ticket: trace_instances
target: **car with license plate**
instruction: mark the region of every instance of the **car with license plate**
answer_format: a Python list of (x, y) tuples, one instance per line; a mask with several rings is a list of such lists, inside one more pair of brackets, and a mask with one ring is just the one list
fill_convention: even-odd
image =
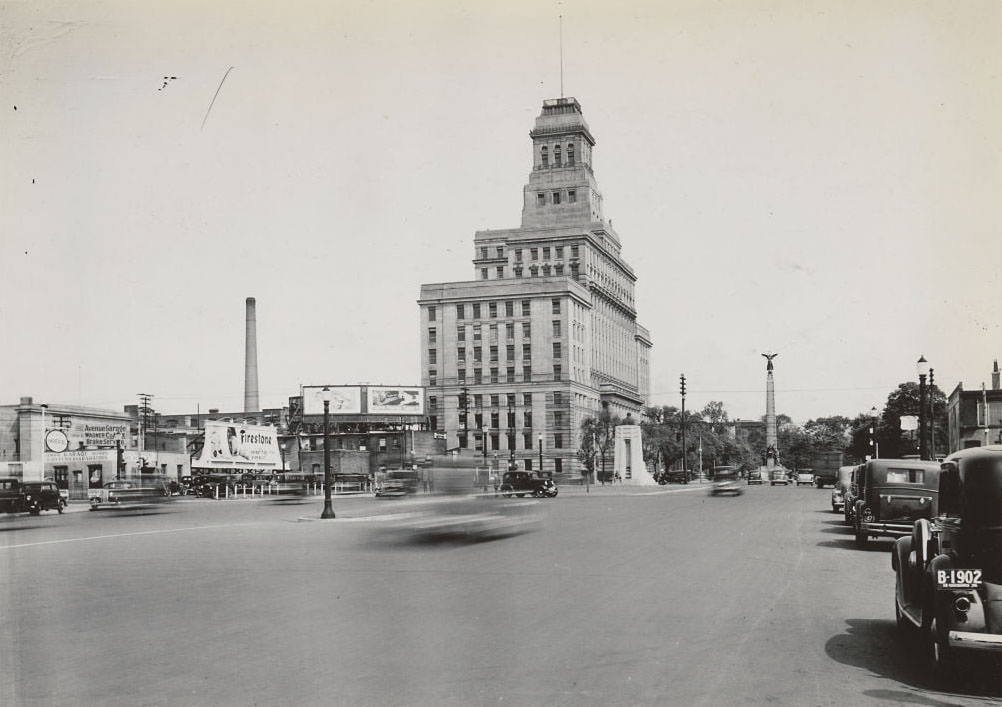
[(797, 472), (795, 479), (795, 486), (808, 485), (815, 485), (815, 476), (812, 469), (802, 469)]
[(752, 469), (748, 471), (747, 478), (747, 485), (759, 485), (763, 484), (763, 480), (766, 473), (760, 469)]
[(728, 467), (716, 467), (714, 471), (712, 483), (708, 494), (712, 496), (723, 495), (741, 495), (744, 490), (744, 486), (741, 482), (738, 468)]
[(837, 473), (837, 477), (834, 483), (831, 498), (832, 513), (844, 512), (846, 494), (851, 480), (851, 476), (854, 466), (850, 465), (846, 465), (840, 467)]
[(0, 512), (11, 513), (19, 513), (26, 512), (32, 515), (38, 515), (44, 510), (55, 510), (59, 513), (63, 513), (66, 503), (55, 483), (50, 481), (24, 481), (18, 478), (0, 478)]
[(938, 495), (938, 478), (940, 466), (937, 462), (914, 459), (871, 459), (862, 465), (858, 473), (860, 495), (854, 502), (854, 519), (855, 539), (857, 546), (863, 547), (870, 537), (901, 537), (912, 533), (913, 522), (921, 518), (929, 519), (935, 514)]
[(549, 478), (536, 477), (532, 473), (523, 471), (504, 472), (499, 488), (499, 492), (506, 497), (516, 496), (521, 497), (528, 495), (538, 497), (544, 497), (551, 498), (557, 496), (558, 492), (556, 484)]
[(891, 559), (895, 577), (895, 612), (899, 630), (917, 630), (935, 667), (948, 670), (958, 667), (965, 657), (980, 653), (1002, 656), (1002, 444), (959, 450), (945, 459), (938, 476), (939, 508), (930, 519), (922, 518), (914, 522), (910, 534), (895, 541)]
[(94, 511), (104, 508), (126, 508), (139, 507), (163, 502), (171, 499), (171, 492), (167, 483), (163, 480), (129, 479), (120, 479), (106, 482), (102, 488), (92, 489), (89, 494), (90, 510)]

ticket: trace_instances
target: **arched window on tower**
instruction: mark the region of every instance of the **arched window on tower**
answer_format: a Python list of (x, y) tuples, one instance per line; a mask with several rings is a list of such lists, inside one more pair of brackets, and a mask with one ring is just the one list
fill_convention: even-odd
[(547, 168), (549, 165), (548, 147), (544, 146), (541, 149), (541, 164), (543, 168)]
[(561, 147), (558, 145), (554, 147), (554, 163), (556, 167), (561, 167)]
[(575, 159), (574, 144), (567, 144), (567, 166), (575, 166)]

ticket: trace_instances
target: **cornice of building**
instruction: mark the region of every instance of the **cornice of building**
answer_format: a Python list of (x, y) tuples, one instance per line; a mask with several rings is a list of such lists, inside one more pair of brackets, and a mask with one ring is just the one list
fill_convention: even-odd
[(591, 301), (587, 289), (567, 275), (516, 279), (460, 281), (422, 284), (419, 305), (447, 302), (457, 302), (475, 299), (494, 299), (564, 295), (569, 295), (587, 307), (591, 308)]

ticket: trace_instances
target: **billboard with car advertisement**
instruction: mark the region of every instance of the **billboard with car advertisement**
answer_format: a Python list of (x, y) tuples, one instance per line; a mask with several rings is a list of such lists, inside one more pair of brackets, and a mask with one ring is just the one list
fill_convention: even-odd
[(207, 420), (204, 424), (204, 444), (198, 457), (192, 460), (191, 466), (197, 468), (225, 468), (266, 470), (281, 469), (281, 461), (276, 428), (271, 426), (221, 420)]
[[(361, 414), (362, 410), (361, 399), (362, 401), (361, 386), (330, 386), (330, 402), (329, 409), (331, 414)], [(323, 386), (303, 386), (303, 414), (308, 415), (322, 415), (324, 406), (323, 391)]]
[(424, 415), (424, 389), (419, 387), (367, 387), (367, 413), (375, 414)]

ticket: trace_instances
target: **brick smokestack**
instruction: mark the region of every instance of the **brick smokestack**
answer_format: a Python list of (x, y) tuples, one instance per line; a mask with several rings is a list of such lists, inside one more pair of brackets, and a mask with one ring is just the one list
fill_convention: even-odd
[(256, 303), (255, 298), (249, 296), (246, 300), (245, 364), (245, 380), (244, 413), (260, 413), (258, 381), (257, 350), (256, 345)]

